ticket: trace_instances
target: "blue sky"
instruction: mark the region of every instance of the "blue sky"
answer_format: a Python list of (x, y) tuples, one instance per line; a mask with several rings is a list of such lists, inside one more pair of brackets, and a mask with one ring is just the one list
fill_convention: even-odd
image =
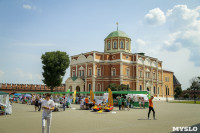
[[(181, 83), (185, 90), (190, 84), (189, 80), (193, 77), (200, 75), (200, 40), (198, 36), (200, 35), (200, 0), (143, 0), (139, 1), (129, 0), (103, 0), (99, 1), (89, 0), (35, 0), (0, 0), (0, 75), (0, 83), (28, 83), (41, 84), (42, 72), (41, 55), (46, 52), (59, 50), (67, 52), (70, 56), (86, 52), (95, 51), (103, 52), (104, 46), (104, 40), (107, 35), (116, 29), (116, 22), (119, 22), (119, 29), (127, 33), (132, 38), (132, 52), (144, 52), (149, 56), (155, 57), (163, 61), (163, 65), (164, 69), (173, 71)], [(65, 81), (70, 74), (68, 69), (64, 79)]]

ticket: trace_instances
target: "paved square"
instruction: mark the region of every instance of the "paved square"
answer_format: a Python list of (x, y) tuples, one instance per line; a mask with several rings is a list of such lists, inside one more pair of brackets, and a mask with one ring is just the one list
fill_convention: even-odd
[[(185, 126), (191, 126), (200, 123), (200, 105), (162, 102), (154, 102), (154, 107), (156, 112), (156, 116), (157, 120), (146, 120), (148, 111), (148, 109), (132, 109), (129, 111), (118, 111), (117, 107), (114, 108), (115, 114), (103, 112), (103, 113), (92, 112), (88, 110), (79, 110), (79, 105), (71, 105), (77, 110), (68, 109), (64, 112), (53, 112), (53, 116), (51, 128), (51, 133), (103, 133), (149, 133), (147, 132), (156, 133), (167, 133), (172, 132), (172, 127), (176, 126), (180, 127)], [(24, 105), (15, 103), (13, 106), (13, 114), (5, 116), (0, 116), (0, 133), (41, 133), (41, 120), (42, 112), (34, 112), (34, 106), (28, 105)], [(152, 117), (152, 111), (151, 113), (151, 119)], [(200, 131), (200, 129), (197, 130)]]

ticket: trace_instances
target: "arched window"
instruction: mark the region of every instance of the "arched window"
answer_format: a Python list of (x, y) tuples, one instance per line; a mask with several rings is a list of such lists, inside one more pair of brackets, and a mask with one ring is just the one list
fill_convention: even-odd
[(156, 94), (156, 89), (154, 85), (154, 94)]
[(126, 46), (127, 51), (129, 49), (129, 45), (127, 41)]
[(112, 76), (116, 76), (116, 69), (114, 68), (112, 68), (111, 73)]
[(108, 47), (106, 48), (110, 49), (111, 48), (110, 45), (110, 40), (108, 43)]
[(117, 46), (117, 41), (114, 41), (114, 47), (116, 50)]
[(124, 48), (124, 42), (122, 40), (120, 43), (120, 48)]
[(140, 85), (140, 91), (142, 91), (142, 85)]
[(88, 84), (88, 89), (90, 93), (91, 88), (91, 84)]

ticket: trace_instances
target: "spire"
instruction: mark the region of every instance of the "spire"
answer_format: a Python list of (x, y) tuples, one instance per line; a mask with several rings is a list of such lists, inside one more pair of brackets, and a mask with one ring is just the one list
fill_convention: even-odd
[(118, 22), (116, 22), (117, 28), (117, 32), (118, 30)]

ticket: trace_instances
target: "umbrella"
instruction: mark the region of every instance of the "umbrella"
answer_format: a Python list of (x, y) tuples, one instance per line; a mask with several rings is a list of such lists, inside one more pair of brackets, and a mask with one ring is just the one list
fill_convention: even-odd
[(18, 96), (23, 95), (20, 93), (16, 93), (13, 95)]
[(29, 94), (25, 94), (24, 97), (33, 97)]

